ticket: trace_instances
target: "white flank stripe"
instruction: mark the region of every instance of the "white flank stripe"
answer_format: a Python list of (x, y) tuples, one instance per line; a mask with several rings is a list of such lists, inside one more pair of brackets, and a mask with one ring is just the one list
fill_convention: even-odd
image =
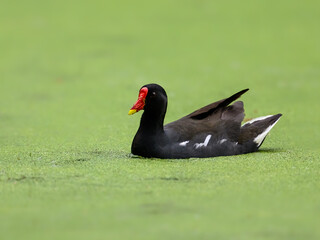
[(208, 135), (203, 143), (197, 143), (194, 145), (196, 148), (203, 147), (204, 146), (205, 148), (208, 144), (210, 140), (212, 135)]
[(261, 144), (266, 136), (277, 122), (280, 120), (278, 119), (275, 123), (269, 126), (264, 132), (257, 136), (254, 140), (255, 144), (256, 142), (259, 148)]
[(188, 142), (189, 144), (189, 141), (185, 141), (178, 144), (181, 146), (186, 146), (187, 144)]
[(257, 121), (263, 120), (267, 118), (273, 116), (271, 115), (267, 115), (269, 116), (264, 116), (253, 119), (243, 124), (242, 127), (246, 125), (247, 124), (251, 124)]
[(205, 148), (209, 142), (210, 138), (211, 140), (211, 135), (208, 135), (205, 140), (204, 143)]
[(220, 144), (221, 144), (227, 141), (227, 139), (223, 139), (218, 142)]

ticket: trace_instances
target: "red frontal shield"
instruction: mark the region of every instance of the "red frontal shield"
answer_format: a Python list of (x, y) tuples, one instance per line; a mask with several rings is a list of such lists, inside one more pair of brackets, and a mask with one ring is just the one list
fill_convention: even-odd
[(140, 89), (138, 99), (131, 109), (130, 110), (128, 114), (131, 115), (141, 110), (143, 110), (143, 109), (145, 105), (145, 100), (148, 92), (148, 88), (146, 87), (144, 87)]

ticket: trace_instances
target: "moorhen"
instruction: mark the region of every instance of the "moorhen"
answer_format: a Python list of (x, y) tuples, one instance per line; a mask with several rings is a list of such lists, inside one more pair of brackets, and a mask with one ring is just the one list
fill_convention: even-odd
[(240, 125), (244, 118), (244, 110), (242, 100), (229, 105), (250, 89), (246, 89), (241, 91), (228, 98), (215, 102), (203, 107), (180, 119), (165, 125), (163, 125), (167, 107), (167, 95), (164, 89), (160, 86), (156, 84), (149, 84), (144, 86), (140, 89), (137, 102), (133, 105), (128, 114), (131, 115), (141, 110), (144, 110), (141, 119), (139, 128), (133, 140), (131, 150), (132, 154), (152, 158), (201, 158), (232, 155), (243, 154), (257, 151), (263, 142), (266, 136), (282, 115), (283, 114), (271, 115), (257, 118)]

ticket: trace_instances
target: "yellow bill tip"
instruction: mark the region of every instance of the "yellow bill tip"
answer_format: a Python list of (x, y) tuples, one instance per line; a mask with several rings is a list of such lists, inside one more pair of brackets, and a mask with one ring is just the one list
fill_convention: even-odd
[(132, 115), (138, 111), (134, 109), (130, 109), (128, 113), (128, 115)]

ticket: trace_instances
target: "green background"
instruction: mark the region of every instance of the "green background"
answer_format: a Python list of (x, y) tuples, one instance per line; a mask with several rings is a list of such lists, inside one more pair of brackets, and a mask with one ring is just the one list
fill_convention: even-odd
[[(319, 97), (320, 85), (320, 1), (211, 1), (207, 0), (161, 1), (36, 1), (14, 1), (2, 0), (0, 11), (0, 239), (319, 239), (320, 206), (319, 163), (320, 129)], [(128, 117), (127, 112), (136, 100), (139, 89), (142, 85), (153, 82), (160, 84), (166, 89), (169, 99), (166, 123), (175, 120), (202, 106), (230, 95), (244, 88), (251, 88), (242, 98), (245, 103), (246, 119), (282, 112), (283, 117), (270, 133), (259, 152), (246, 155), (206, 159), (166, 160), (131, 158), (130, 145), (139, 123), (140, 113)]]

